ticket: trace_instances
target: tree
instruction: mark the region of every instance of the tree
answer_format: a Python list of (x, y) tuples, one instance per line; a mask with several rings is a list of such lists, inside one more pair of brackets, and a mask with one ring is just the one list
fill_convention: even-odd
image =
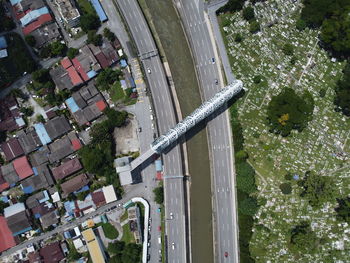
[(7, 135), (6, 131), (0, 131), (0, 143), (5, 142), (7, 137)]
[(235, 35), (234, 41), (238, 43), (242, 42), (243, 38), (241, 34), (238, 33), (236, 34)]
[(79, 50), (74, 48), (69, 48), (67, 52), (67, 57), (71, 59), (72, 59), (79, 54)]
[(68, 241), (69, 247), (69, 253), (67, 257), (69, 261), (69, 262), (79, 260), (77, 259), (81, 258), (81, 254), (77, 251), (75, 247), (71, 241)]
[(301, 224), (294, 227), (291, 231), (291, 237), (290, 242), (292, 246), (292, 250), (299, 253), (303, 253), (305, 252), (309, 253), (313, 251), (318, 247), (318, 243), (319, 241), (315, 233), (311, 229), (310, 224), (307, 222), (301, 222)]
[(298, 19), (296, 23), (296, 28), (300, 31), (304, 30), (306, 28), (306, 24), (304, 20), (300, 19)]
[(107, 68), (98, 74), (96, 81), (96, 85), (101, 89), (104, 90), (108, 90), (111, 84), (112, 85), (115, 81), (119, 80), (119, 76), (122, 74), (121, 71), (113, 70), (111, 68)]
[(117, 111), (113, 109), (109, 108), (105, 108), (104, 112), (108, 118), (109, 126), (113, 126), (112, 128), (116, 127), (120, 127), (124, 125), (126, 120), (128, 116), (128, 113), (125, 111)]
[(50, 45), (51, 52), (51, 56), (64, 56), (65, 53), (67, 49), (67, 46), (59, 41), (54, 41), (56, 42), (52, 42)]
[(291, 173), (287, 173), (286, 175), (285, 173), (284, 179), (290, 181), (293, 179), (293, 175)]
[(84, 191), (77, 193), (77, 195), (76, 196), (78, 200), (83, 201), (84, 201), (86, 197), (89, 193), (88, 191)]
[(292, 44), (286, 43), (282, 48), (282, 50), (284, 54), (289, 56), (293, 55), (294, 51), (294, 46)]
[(126, 245), (124, 251), (123, 250), (122, 261), (124, 263), (131, 263), (140, 262), (141, 260), (141, 256), (142, 246), (134, 243), (130, 243)]
[(347, 197), (343, 198), (337, 199), (338, 205), (335, 209), (336, 212), (339, 218), (340, 218), (346, 222), (350, 223), (350, 197)]
[(50, 45), (45, 45), (47, 46), (43, 46), (40, 50), (39, 54), (41, 58), (46, 58), (51, 57), (52, 53), (51, 54), (51, 49)]
[(334, 183), (331, 177), (318, 175), (312, 172), (307, 172), (304, 177), (301, 183), (303, 190), (300, 195), (308, 200), (311, 206), (318, 208), (323, 204), (328, 201), (332, 201), (334, 198)]
[(80, 21), (80, 25), (82, 29), (84, 32), (88, 32), (90, 30), (96, 30), (100, 27), (101, 23), (97, 15), (95, 14), (85, 14), (81, 16)]
[(241, 191), (248, 194), (254, 193), (257, 190), (255, 182), (255, 172), (253, 168), (246, 162), (240, 162), (236, 167), (236, 176), (237, 188)]
[(102, 44), (102, 35), (98, 34), (97, 34), (95, 30), (90, 30), (89, 32), (88, 30), (87, 38), (87, 42), (88, 44), (92, 44), (96, 46), (101, 46)]
[(248, 153), (246, 151), (242, 150), (239, 151), (235, 154), (237, 159), (243, 161), (245, 161), (248, 157)]
[(257, 211), (259, 207), (255, 198), (249, 197), (240, 202), (239, 209), (242, 214), (250, 216), (254, 216)]
[(21, 112), (27, 117), (28, 117), (32, 116), (34, 112), (32, 107), (22, 107), (21, 109), (20, 107), (20, 112)]
[(110, 30), (110, 29), (106, 27), (105, 29), (104, 27), (103, 33), (104, 37), (106, 37), (109, 41), (113, 42), (116, 38), (115, 34), (111, 31)]
[(343, 114), (349, 117), (350, 117), (350, 63), (348, 62), (344, 68), (343, 70), (343, 74), (342, 78), (338, 81), (335, 89), (336, 95), (334, 101), (335, 105), (336, 105), (338, 110), (342, 111)]
[(40, 69), (36, 71), (35, 70), (32, 74), (32, 77), (35, 82), (44, 83), (52, 80), (51, 79), (51, 78), (49, 74), (49, 70), (47, 69)]
[(326, 89), (324, 88), (323, 88), (319, 91), (319, 95), (321, 98), (325, 97), (326, 93)]
[(304, 0), (303, 2), (304, 6), (301, 13), (301, 20), (304, 20), (306, 25), (309, 27), (314, 28), (320, 27), (325, 18), (329, 17), (336, 9), (340, 7), (343, 7), (350, 1), (346, 0), (339, 1), (344, 3), (337, 3), (338, 1), (336, 0)]
[(282, 193), (286, 195), (291, 193), (292, 192), (292, 188), (290, 184), (291, 183), (282, 183), (279, 187), (282, 192)]
[(221, 13), (222, 12), (235, 12), (241, 10), (245, 1), (246, 0), (229, 0), (227, 4), (226, 5), (222, 7), (217, 10), (217, 14)]
[(269, 122), (271, 127), (270, 131), (277, 134), (281, 134), (283, 136), (288, 136), (293, 129), (297, 130), (300, 132), (306, 127), (308, 122), (312, 119), (312, 115), (314, 106), (314, 102), (312, 97), (310, 93), (306, 92), (301, 96), (297, 95), (291, 88), (285, 88), (281, 93), (273, 97), (268, 105), (267, 110), (267, 118)]
[(248, 21), (250, 21), (254, 19), (255, 18), (254, 9), (252, 6), (247, 6), (249, 7), (244, 8), (242, 14), (244, 19)]
[(45, 123), (45, 117), (44, 119), (43, 115), (39, 114), (36, 116), (36, 121), (38, 122)]
[(125, 247), (125, 242), (123, 241), (116, 241), (112, 243), (110, 243), (109, 242), (108, 247), (107, 249), (108, 253), (112, 254), (113, 255), (121, 255)]
[(249, 30), (252, 34), (256, 33), (260, 31), (260, 26), (259, 22), (255, 21), (257, 20), (252, 20), (250, 23)]
[(154, 199), (157, 204), (162, 204), (164, 201), (164, 190), (162, 186), (160, 186), (156, 188), (153, 191), (154, 195), (155, 195)]
[(25, 38), (25, 40), (29, 46), (34, 47), (36, 43), (35, 37), (31, 35), (26, 35)]
[(259, 84), (261, 82), (262, 78), (262, 76), (261, 75), (257, 75), (253, 77), (253, 81), (255, 84)]

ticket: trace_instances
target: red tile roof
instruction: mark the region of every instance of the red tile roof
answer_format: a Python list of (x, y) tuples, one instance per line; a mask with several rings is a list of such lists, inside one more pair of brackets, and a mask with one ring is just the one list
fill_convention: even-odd
[(10, 187), (8, 186), (10, 186), (8, 182), (6, 182), (3, 176), (1, 170), (1, 166), (0, 168), (0, 192), (1, 192), (6, 189)]
[(70, 67), (71, 65), (72, 67), (72, 63), (71, 60), (67, 57), (63, 58), (61, 61), (61, 65), (66, 69)]
[(1, 148), (5, 155), (7, 161), (10, 161), (24, 154), (24, 152), (21, 146), (16, 138), (13, 138), (9, 140), (8, 141), (1, 144)]
[(73, 68), (72, 66), (67, 69), (66, 69), (72, 82), (74, 86), (83, 83), (83, 81), (74, 67)]
[(16, 245), (16, 243), (13, 236), (11, 231), (8, 226), (6, 219), (2, 216), (0, 216), (0, 253)]
[(75, 59), (72, 59), (73, 64), (75, 68), (79, 73), (81, 77), (82, 77), (84, 81), (88, 81), (90, 79), (87, 74), (82, 67), (80, 63), (77, 58), (73, 58)]
[(104, 195), (103, 191), (97, 191), (99, 192), (94, 192), (91, 194), (92, 198), (93, 201), (96, 206), (98, 207), (103, 205), (106, 204), (105, 196)]
[(75, 139), (71, 140), (71, 141), (73, 148), (75, 151), (80, 149), (82, 146), (79, 139)]
[(33, 175), (33, 171), (30, 165), (26, 156), (23, 156), (13, 161), (13, 165), (16, 172), (20, 178), (20, 179), (24, 179), (32, 175)]
[(101, 112), (105, 109), (107, 105), (105, 103), (103, 100), (99, 100), (101, 101), (96, 102), (96, 105)]
[(39, 15), (38, 19), (28, 25), (23, 28), (22, 29), (24, 35), (28, 35), (29, 34), (33, 31), (40, 27), (45, 23), (53, 20), (50, 14), (44, 14), (40, 16)]
[(59, 166), (52, 169), (52, 173), (56, 181), (64, 178), (82, 169), (82, 166), (78, 158), (74, 158), (74, 159), (68, 161), (64, 163)]

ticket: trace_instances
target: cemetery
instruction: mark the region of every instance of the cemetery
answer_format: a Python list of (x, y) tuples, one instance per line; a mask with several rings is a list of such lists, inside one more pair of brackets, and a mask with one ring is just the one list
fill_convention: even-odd
[[(336, 82), (341, 78), (345, 62), (331, 57), (319, 45), (319, 30), (305, 29), (301, 31), (296, 28), (296, 22), (299, 18), (302, 6), (300, 0), (269, 0), (262, 2), (257, 2), (254, 6), (255, 19), (261, 25), (258, 32), (250, 30), (252, 21), (245, 20), (241, 12), (219, 14), (219, 20), (234, 76), (244, 82), (247, 92), (237, 103), (239, 121), (243, 129), (244, 149), (248, 154), (248, 163), (256, 170), (257, 197), (260, 207), (254, 217), (253, 234), (250, 243), (250, 255), (257, 262), (349, 262), (350, 246), (350, 224), (337, 216), (336, 209), (338, 205), (337, 198), (344, 198), (350, 195), (350, 120), (340, 112), (335, 111), (334, 99)], [(313, 103), (313, 110), (311, 118), (302, 130), (293, 129), (287, 136), (271, 132), (267, 112), (270, 100), (286, 88), (290, 88), (300, 96), (306, 92), (312, 95)], [(302, 195), (304, 189), (301, 182), (308, 171), (320, 176), (328, 177), (333, 185), (333, 198), (327, 199), (319, 206), (312, 206), (307, 198)], [(305, 237), (310, 242), (305, 242), (306, 249), (302, 249), (295, 243)]]

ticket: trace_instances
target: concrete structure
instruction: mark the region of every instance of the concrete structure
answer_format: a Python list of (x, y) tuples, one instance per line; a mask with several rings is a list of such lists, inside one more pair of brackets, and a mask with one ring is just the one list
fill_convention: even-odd
[(66, 24), (70, 27), (77, 27), (80, 19), (80, 14), (78, 10), (70, 0), (55, 0), (54, 2), (57, 7), (59, 13)]
[(87, 244), (90, 255), (93, 262), (94, 263), (105, 263), (105, 256), (102, 248), (100, 243), (94, 233), (92, 229), (88, 229), (84, 231), (83, 230), (82, 234)]
[(235, 80), (234, 82), (226, 87), (209, 100), (205, 102), (186, 118), (180, 122), (173, 128), (168, 131), (168, 132), (157, 139), (152, 143), (151, 147), (154, 152), (159, 154), (171, 144), (177, 141), (177, 139), (183, 135), (192, 128), (222, 106), (235, 95), (236, 95), (241, 91), (243, 87), (243, 83), (239, 80)]

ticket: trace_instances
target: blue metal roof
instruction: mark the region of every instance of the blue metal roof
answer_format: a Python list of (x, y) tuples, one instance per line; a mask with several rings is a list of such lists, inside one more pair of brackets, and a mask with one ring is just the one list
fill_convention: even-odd
[(130, 77), (129, 79), (131, 86), (131, 87), (135, 88), (136, 87), (133, 77)]
[(28, 13), (23, 17), (20, 20), (23, 27), (25, 26), (42, 15), (44, 14), (48, 14), (49, 12), (48, 8), (47, 7), (43, 7), (32, 11)]
[(37, 123), (33, 125), (35, 126), (34, 127), (36, 131), (36, 133), (37, 133), (42, 144), (45, 145), (51, 142), (51, 140), (43, 124), (41, 123)]
[(101, 22), (103, 22), (107, 20), (108, 19), (99, 1), (100, 0), (90, 0), (90, 1), (92, 4)]
[(0, 49), (8, 48), (7, 47), (7, 42), (5, 36), (1, 36), (0, 39)]
[(27, 227), (29, 228), (26, 228), (20, 231), (13, 233), (13, 236), (16, 236), (24, 233), (30, 230), (32, 230), (32, 227)]
[(88, 72), (87, 73), (87, 74), (90, 79), (96, 76), (97, 75), (96, 71), (92, 70)]
[(33, 193), (34, 190), (32, 186), (26, 186), (28, 187), (23, 187), (22, 189), (25, 194), (29, 194)]
[(120, 63), (121, 67), (127, 67), (127, 63), (126, 60), (122, 59), (121, 58)]
[(66, 99), (66, 101), (65, 101), (68, 107), (71, 111), (73, 113), (77, 112), (80, 109), (79, 106), (78, 106), (73, 98), (74, 97), (69, 97), (71, 98)]

